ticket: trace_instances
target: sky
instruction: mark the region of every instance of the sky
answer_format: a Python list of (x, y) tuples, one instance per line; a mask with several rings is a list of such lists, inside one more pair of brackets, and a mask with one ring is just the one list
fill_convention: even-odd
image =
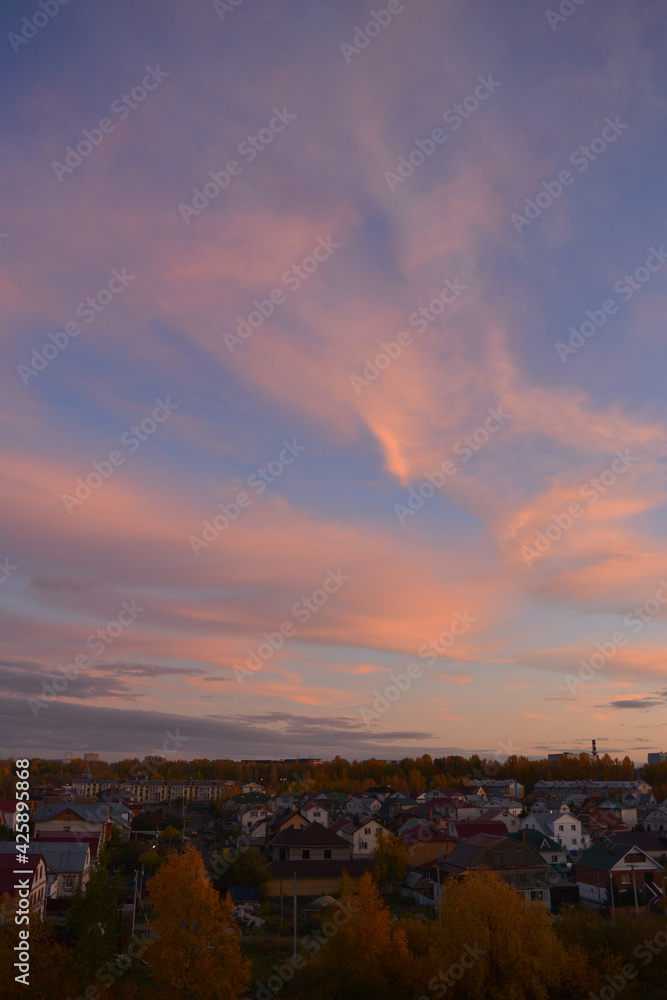
[(6, 0), (0, 11), (3, 161), (0, 232), (3, 347), (0, 573), (1, 751), (7, 755), (130, 754), (224, 757), (400, 757), (477, 752), (490, 757), (597, 748), (639, 761), (667, 746), (667, 524), (665, 519), (667, 234), (666, 182), (667, 12), (659, 0), (622, 5), (516, 0), (339, 0), (71, 2)]

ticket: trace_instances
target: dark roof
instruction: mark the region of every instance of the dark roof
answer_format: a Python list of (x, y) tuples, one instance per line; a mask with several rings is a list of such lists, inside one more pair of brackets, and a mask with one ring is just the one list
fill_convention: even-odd
[[(32, 888), (33, 878), (42, 857), (35, 852), (32, 856), (36, 859), (24, 868), (28, 869), (23, 871), (23, 865), (17, 865), (15, 854), (0, 854), (0, 896), (6, 893), (14, 898), (17, 893), (16, 886), (17, 880), (22, 879), (29, 878), (29, 884)], [(13, 870), (20, 868), (22, 869), (21, 874), (16, 875)]]
[(588, 867), (605, 871), (609, 871), (636, 847), (637, 851), (642, 849), (633, 843), (613, 843), (606, 839), (593, 843), (575, 862), (576, 867)]
[(526, 829), (522, 831), (508, 834), (508, 838), (527, 843), (537, 851), (546, 851), (562, 853), (567, 853), (565, 848), (552, 838), (538, 830)]
[(292, 827), (280, 831), (269, 843), (276, 846), (331, 847), (341, 847), (350, 848), (350, 843), (331, 830), (317, 823), (313, 822), (302, 828), (297, 830)]
[(447, 856), (440, 866), (443, 870), (454, 874), (462, 872), (472, 867), (483, 866), (496, 870), (511, 870), (531, 868), (547, 870), (547, 864), (536, 850), (529, 845), (509, 838), (506, 833), (503, 838), (480, 833), (459, 842)]
[(656, 852), (667, 853), (667, 837), (651, 832), (637, 831), (625, 831), (611, 834), (609, 838), (612, 842), (634, 845), (646, 852)]
[(338, 877), (345, 871), (352, 877), (358, 877), (367, 872), (372, 872), (376, 862), (372, 859), (341, 860), (275, 861), (269, 863), (273, 878), (290, 878), (296, 873), (297, 878)]
[(478, 834), (484, 834), (496, 837), (507, 837), (507, 828), (503, 822), (495, 820), (490, 820), (486, 821), (481, 820), (457, 821), (453, 821), (459, 838), (468, 838)]

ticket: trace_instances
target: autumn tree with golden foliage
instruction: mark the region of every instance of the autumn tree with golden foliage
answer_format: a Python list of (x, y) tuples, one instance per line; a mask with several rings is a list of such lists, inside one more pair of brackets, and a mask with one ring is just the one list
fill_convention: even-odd
[(214, 888), (206, 871), (200, 854), (191, 844), (182, 852), (173, 852), (164, 866), (149, 882), (148, 893), (155, 915), (150, 927), (158, 937), (145, 955), (163, 1000), (236, 1000), (246, 989), (250, 980), (250, 962), (241, 956), (240, 933), (233, 916), (233, 903), (229, 894), (224, 900)]
[(330, 927), (329, 940), (310, 961), (298, 990), (298, 996), (316, 997), (320, 1000), (390, 1000), (403, 996), (403, 987), (410, 962), (410, 956), (403, 931), (394, 926), (391, 915), (370, 875), (365, 873), (358, 882), (343, 876), (340, 906), (336, 911), (333, 907), (324, 925)]
[(378, 831), (377, 846), (373, 852), (375, 862), (374, 877), (379, 886), (383, 886), (387, 893), (394, 891), (396, 887), (406, 876), (408, 851), (407, 845), (398, 837), (388, 832)]
[(562, 981), (566, 972), (566, 954), (554, 931), (550, 914), (542, 905), (528, 903), (494, 871), (480, 870), (465, 875), (462, 879), (448, 878), (444, 887), (441, 918), (432, 924), (429, 955), (433, 971), (424, 991), (432, 996), (451, 996), (463, 1000), (547, 1000)]

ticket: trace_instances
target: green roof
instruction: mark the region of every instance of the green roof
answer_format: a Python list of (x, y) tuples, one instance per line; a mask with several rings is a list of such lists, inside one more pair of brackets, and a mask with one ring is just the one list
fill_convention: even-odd
[(635, 850), (641, 850), (628, 843), (611, 843), (607, 841), (596, 841), (577, 859), (576, 864), (581, 866), (590, 867), (602, 870), (609, 871), (629, 853)]
[(538, 851), (562, 852), (567, 853), (566, 849), (552, 838), (536, 830), (528, 829), (515, 833), (508, 834), (509, 838), (514, 840), (523, 841), (525, 833), (525, 842)]

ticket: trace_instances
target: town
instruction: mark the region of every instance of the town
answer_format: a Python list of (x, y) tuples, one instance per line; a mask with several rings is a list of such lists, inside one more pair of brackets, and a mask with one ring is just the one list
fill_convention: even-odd
[[(354, 924), (384, 919), (388, 951), (403, 951), (404, 966), (391, 976), (391, 996), (441, 996), (443, 987), (462, 997), (476, 995), (454, 978), (415, 959), (414, 948), (442, 933), (442, 925), (467, 906), (469, 939), (461, 947), (477, 948), (486, 918), (472, 898), (481, 891), (485, 907), (522, 913), (529, 934), (551, 935), (550, 948), (561, 947), (561, 965), (576, 957), (581, 980), (604, 991), (617, 949), (651, 955), (624, 984), (664, 978), (667, 936), (664, 931), (667, 848), (667, 753), (654, 753), (645, 767), (598, 754), (593, 740), (592, 753), (555, 753), (540, 761), (513, 756), (504, 761), (457, 757), (358, 761), (306, 759), (256, 761), (128, 759), (109, 764), (94, 753), (61, 761), (33, 760), (29, 793), (30, 865), (24, 872), (33, 922), (45, 926), (42, 944), (56, 950), (62, 966), (89, 946), (74, 934), (84, 914), (104, 912), (109, 940), (81, 964), (91, 982), (72, 984), (89, 1000), (104, 996), (151, 996), (151, 953), (159, 948), (163, 915), (154, 889), (188, 859), (217, 901), (225, 900), (229, 931), (238, 943), (239, 982), (249, 996), (301, 996), (330, 965), (342, 962), (337, 919), (348, 936)], [(0, 884), (3, 958), (21, 904), (14, 871), (17, 866), (17, 800), (0, 798)], [(606, 996), (593, 990), (578, 993), (561, 968), (569, 993), (559, 992), (560, 983), (543, 996)], [(2, 761), (2, 793), (8, 792), (16, 768)], [(117, 992), (100, 992), (101, 968)], [(601, 960), (594, 950), (604, 940), (609, 953)], [(470, 965), (478, 977), (487, 955)], [(585, 954), (569, 949), (571, 934)]]

